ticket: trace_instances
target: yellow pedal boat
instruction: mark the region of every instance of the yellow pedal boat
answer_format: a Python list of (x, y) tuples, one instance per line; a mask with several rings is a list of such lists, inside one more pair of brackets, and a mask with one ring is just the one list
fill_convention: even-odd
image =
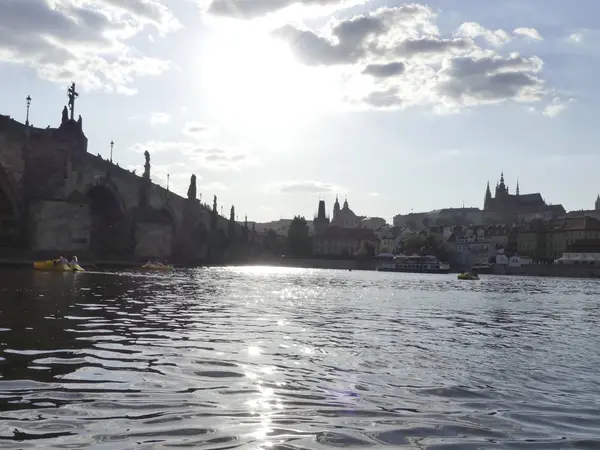
[(479, 280), (479, 276), (477, 274), (467, 273), (462, 273), (457, 276), (457, 278), (460, 280)]
[(67, 264), (56, 264), (51, 259), (47, 261), (37, 261), (33, 263), (34, 269), (39, 270), (46, 271), (69, 272), (81, 272), (85, 270), (77, 264), (73, 265)]
[(172, 270), (175, 268), (171, 265), (151, 264), (144, 264), (141, 269), (152, 270), (160, 270), (167, 271)]

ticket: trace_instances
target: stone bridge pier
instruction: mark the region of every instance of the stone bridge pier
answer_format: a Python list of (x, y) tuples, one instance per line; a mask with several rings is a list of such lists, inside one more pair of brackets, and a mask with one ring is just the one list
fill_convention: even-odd
[(42, 129), (18, 122), (7, 116), (0, 115), (0, 258), (26, 253), (42, 256), (72, 255), (97, 260), (141, 260), (156, 257), (176, 262), (199, 262), (207, 257), (211, 224), (226, 232), (229, 222), (199, 202), (196, 197), (196, 178), (192, 175), (186, 199), (151, 182), (150, 154), (145, 152), (145, 169), (143, 175), (139, 176), (108, 161), (87, 152), (87, 139), (83, 132), (82, 119), (74, 120), (71, 106), (71, 118), (65, 106), (60, 127)]

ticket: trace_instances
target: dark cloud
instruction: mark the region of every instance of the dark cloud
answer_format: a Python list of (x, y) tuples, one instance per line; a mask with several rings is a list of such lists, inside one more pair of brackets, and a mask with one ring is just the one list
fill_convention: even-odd
[(390, 50), (394, 55), (408, 58), (423, 55), (442, 55), (456, 53), (460, 53), (471, 50), (475, 48), (474, 42), (470, 39), (458, 38), (460, 39), (443, 39), (428, 37), (425, 38), (411, 39), (406, 39), (402, 41)]
[[(479, 46), (472, 37), (486, 36), (486, 41), (496, 47), (506, 41), (507, 33), (502, 30), (489, 30), (473, 21), (462, 25), (454, 35), (446, 38), (441, 36), (436, 23), (437, 15), (430, 7), (412, 4), (391, 8), (381, 8), (369, 13), (342, 20), (334, 20), (319, 30), (301, 30), (289, 25), (281, 28), (273, 34), (287, 41), (300, 60), (307, 65), (324, 66), (362, 66), (360, 73), (370, 78), (357, 94), (348, 93), (347, 98), (353, 103), (358, 102), (373, 108), (395, 108), (419, 104), (426, 104), (453, 110), (482, 103), (496, 103), (508, 100), (523, 102), (539, 102), (547, 93), (543, 80), (539, 76), (543, 61), (536, 57), (527, 58), (514, 54), (502, 56), (495, 50)], [(347, 78), (355, 78), (357, 71), (350, 67)]]
[(187, 122), (184, 126), (183, 133), (193, 137), (199, 137), (207, 135), (211, 132), (210, 128), (202, 124), (194, 122)]
[(535, 74), (541, 70), (542, 62), (537, 57), (525, 58), (518, 55), (514, 55), (508, 58), (497, 57), (467, 58), (453, 58), (447, 67), (442, 70), (441, 74), (446, 80), (440, 83), (437, 88), (439, 93), (461, 103), (472, 101), (494, 102), (509, 99), (524, 101), (531, 101), (540, 100), (545, 96), (544, 84)]
[(464, 38), (450, 39), (442, 39), (435, 36), (416, 36), (427, 21), (435, 17), (432, 11), (422, 5), (404, 5), (396, 8), (381, 8), (366, 15), (355, 16), (348, 19), (331, 23), (328, 35), (322, 35), (310, 30), (303, 30), (287, 25), (275, 31), (273, 35), (287, 41), (301, 61), (310, 65), (323, 65), (352, 64), (369, 57), (392, 58), (401, 57), (408, 58), (429, 55), (466, 52), (474, 48), (473, 40)]
[(311, 31), (298, 29), (290, 25), (281, 28), (273, 32), (273, 36), (281, 38), (289, 42), (296, 56), (304, 63), (310, 65), (324, 65), (345, 64), (352, 63), (359, 59), (363, 53), (363, 49), (359, 48), (348, 49), (340, 45), (334, 45), (327, 39), (318, 35)]
[(375, 36), (385, 31), (385, 24), (377, 19), (370, 17), (357, 17), (337, 23), (331, 30), (333, 38), (338, 42), (334, 44), (331, 39), (321, 36), (310, 30), (303, 30), (287, 25), (273, 32), (274, 36), (283, 39), (289, 43), (300, 60), (309, 65), (324, 65), (347, 64), (356, 62), (365, 56), (367, 50), (366, 43), (371, 36)]
[(372, 76), (376, 78), (385, 78), (395, 76), (404, 73), (405, 69), (405, 64), (401, 62), (390, 62), (392, 63), (380, 64), (370, 64), (365, 67), (362, 73)]
[(366, 104), (375, 108), (387, 108), (398, 107), (402, 105), (402, 100), (399, 96), (399, 90), (394, 87), (388, 88), (390, 89), (379, 91), (375, 91), (368, 94), (364, 101)]

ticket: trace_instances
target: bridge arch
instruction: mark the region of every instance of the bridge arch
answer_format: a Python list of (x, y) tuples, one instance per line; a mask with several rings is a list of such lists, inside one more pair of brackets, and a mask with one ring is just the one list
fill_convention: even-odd
[(13, 248), (18, 246), (21, 242), (21, 232), (22, 206), (18, 198), (16, 185), (9, 173), (1, 164), (0, 167), (0, 248)]
[(123, 256), (131, 253), (131, 221), (126, 209), (124, 200), (116, 187), (106, 177), (95, 180), (86, 187), (85, 193), (89, 201), (90, 227), (90, 237), (89, 246), (91, 251), (98, 257), (110, 258)]

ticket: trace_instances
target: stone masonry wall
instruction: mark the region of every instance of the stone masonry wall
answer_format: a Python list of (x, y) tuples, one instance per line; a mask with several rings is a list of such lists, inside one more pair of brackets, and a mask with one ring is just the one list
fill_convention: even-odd
[(135, 256), (145, 258), (155, 257), (164, 258), (170, 258), (172, 250), (173, 231), (171, 226), (164, 224), (148, 222), (137, 222), (135, 228), (135, 236), (136, 244), (134, 250)]
[(59, 201), (50, 201), (36, 200), (30, 206), (30, 219), (32, 226), (30, 241), (32, 251), (84, 251), (89, 248), (90, 228), (90, 221), (89, 206), (85, 204), (70, 203)]

